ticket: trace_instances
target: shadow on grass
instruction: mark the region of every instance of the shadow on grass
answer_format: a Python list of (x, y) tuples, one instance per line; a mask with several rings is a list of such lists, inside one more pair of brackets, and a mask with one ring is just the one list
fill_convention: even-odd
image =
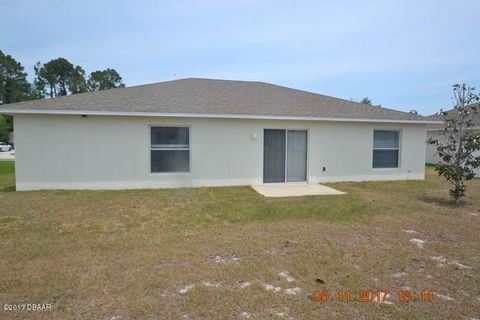
[(12, 186), (4, 187), (0, 189), (0, 192), (15, 192), (16, 190), (15, 186), (14, 185)]
[(429, 204), (432, 204), (443, 207), (454, 208), (460, 207), (464, 205), (464, 204), (463, 200), (460, 204), (456, 204), (453, 200), (449, 199), (435, 197), (429, 196), (422, 196), (418, 198), (419, 200)]

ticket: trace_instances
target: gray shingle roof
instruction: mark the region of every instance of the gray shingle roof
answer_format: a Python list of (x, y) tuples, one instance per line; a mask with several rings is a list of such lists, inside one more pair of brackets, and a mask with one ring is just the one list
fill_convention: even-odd
[[(431, 115), (426, 117), (427, 119), (439, 121), (443, 121), (443, 117), (438, 113)], [(480, 113), (476, 113), (478, 114), (473, 115), (473, 119), (476, 123), (480, 124)], [(444, 110), (449, 114), (452, 114), (455, 110), (456, 109), (452, 109), (448, 110)], [(480, 108), (480, 103), (474, 103), (468, 106), (475, 106), (479, 108)]]
[(0, 112), (9, 113), (32, 111), (72, 111), (133, 113), (187, 114), (255, 116), (290, 117), (301, 117), (388, 120), (415, 121), (423, 122), (430, 120), (422, 116), (384, 108), (375, 107), (351, 101), (313, 93), (260, 82), (202, 79), (191, 78), (94, 92), (78, 94), (50, 99), (35, 100), (0, 106)]

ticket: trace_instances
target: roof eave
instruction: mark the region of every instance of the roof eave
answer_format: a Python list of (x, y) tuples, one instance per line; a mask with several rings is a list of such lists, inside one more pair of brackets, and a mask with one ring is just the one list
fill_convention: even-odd
[(76, 110), (22, 109), (16, 109), (0, 108), (0, 113), (12, 115), (19, 114), (42, 114), (65, 115), (85, 115), (108, 116), (129, 116), (164, 117), (180, 117), (203, 118), (247, 119), (281, 120), (322, 121), (355, 122), (369, 122), (392, 123), (432, 124), (442, 124), (442, 121), (429, 120), (397, 119), (354, 118), (330, 117), (302, 116), (287, 116), (265, 115), (235, 114), (207, 113), (169, 113), (147, 112), (142, 112), (106, 111)]

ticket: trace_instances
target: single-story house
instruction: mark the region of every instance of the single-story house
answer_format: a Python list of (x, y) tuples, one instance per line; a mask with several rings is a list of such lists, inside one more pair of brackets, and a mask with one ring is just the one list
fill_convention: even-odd
[[(427, 117), (428, 119), (442, 122), (439, 124), (429, 124), (427, 127), (427, 140), (431, 138), (437, 139), (441, 139), (443, 130), (444, 130), (445, 126), (443, 122), (444, 121), (442, 116), (438, 114), (435, 114)], [(441, 158), (438, 156), (435, 145), (427, 144), (426, 149), (426, 163), (431, 164), (436, 164), (441, 163)], [(480, 117), (478, 116), (473, 120), (479, 124), (470, 129), (476, 133), (480, 133)], [(476, 176), (480, 176), (480, 168), (474, 171)], [(480, 157), (480, 149), (473, 154)], [(453, 109), (447, 111), (447, 113), (451, 113), (455, 110)]]
[(172, 81), (24, 102), (1, 106), (0, 113), (14, 115), (16, 158), (16, 190), (53, 189), (104, 189), (255, 185), (267, 183), (316, 183), (338, 181), (424, 179), (426, 129), (428, 124), (441, 123), (415, 114), (362, 104), (351, 101), (260, 82), (199, 79), (183, 79)]

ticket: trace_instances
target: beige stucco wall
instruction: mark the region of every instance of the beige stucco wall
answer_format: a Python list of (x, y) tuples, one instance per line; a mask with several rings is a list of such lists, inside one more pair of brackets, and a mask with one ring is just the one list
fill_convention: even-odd
[[(263, 129), (268, 128), (305, 129), (309, 131), (308, 152), (308, 182), (380, 180), (399, 179), (423, 179), (425, 158), (425, 126), (416, 124), (388, 124), (374, 123), (223, 119), (191, 118), (101, 116), (45, 115), (16, 115), (14, 119), (16, 147), (16, 168), (17, 190), (46, 189), (103, 189), (242, 185), (261, 184), (263, 177)], [(150, 174), (149, 125), (170, 125), (191, 126), (191, 173), (181, 174)], [(372, 169), (373, 129), (401, 129), (400, 169)]]

